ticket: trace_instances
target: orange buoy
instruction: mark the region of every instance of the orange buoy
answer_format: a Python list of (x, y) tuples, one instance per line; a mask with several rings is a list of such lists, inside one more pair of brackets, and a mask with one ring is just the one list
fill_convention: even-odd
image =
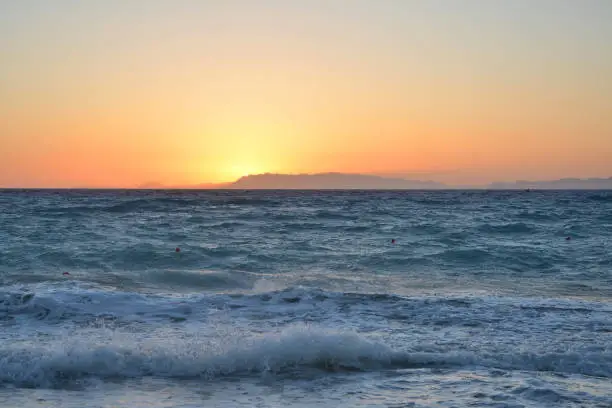
[(178, 246), (175, 250), (175, 252), (178, 252), (176, 253), (180, 252), (180, 248)]
[(395, 244), (396, 240), (394, 239), (392, 239), (391, 242), (393, 244)]

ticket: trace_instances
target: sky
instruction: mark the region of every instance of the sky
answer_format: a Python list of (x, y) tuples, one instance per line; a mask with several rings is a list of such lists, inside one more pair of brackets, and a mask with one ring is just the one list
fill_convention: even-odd
[(568, 177), (611, 177), (612, 169), (612, 1), (606, 0), (209, 0), (91, 0), (0, 0), (0, 187), (133, 187), (150, 182), (174, 185), (227, 182), (248, 174), (342, 172), (400, 176), (459, 184), (474, 184), (521, 179), (540, 180)]

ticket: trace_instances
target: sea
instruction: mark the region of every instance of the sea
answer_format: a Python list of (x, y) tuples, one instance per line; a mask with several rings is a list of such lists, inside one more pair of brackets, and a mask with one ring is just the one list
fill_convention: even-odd
[(612, 191), (265, 191), (1, 190), (0, 195), (0, 407), (152, 407), (601, 407), (612, 408)]

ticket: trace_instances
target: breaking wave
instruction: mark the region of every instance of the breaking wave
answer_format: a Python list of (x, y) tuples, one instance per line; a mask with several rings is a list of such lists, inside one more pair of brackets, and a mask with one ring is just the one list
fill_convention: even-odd
[(3, 346), (0, 350), (0, 381), (23, 387), (60, 387), (67, 381), (91, 378), (136, 378), (148, 376), (172, 378), (203, 378), (210, 380), (229, 375), (247, 375), (269, 373), (280, 375), (305, 369), (316, 369), (326, 371), (350, 371), (395, 369), (399, 368), (410, 369), (476, 366), (504, 370), (539, 371), (588, 375), (608, 378), (612, 377), (612, 349), (583, 353), (574, 352), (539, 354), (526, 352), (520, 353), (480, 354), (456, 351), (426, 353), (394, 350), (385, 344), (371, 340), (352, 332), (343, 332), (303, 326), (288, 328), (279, 333), (246, 338), (207, 338), (140, 340), (132, 334), (109, 332), (106, 339), (72, 338), (43, 345), (29, 346), (25, 345)]

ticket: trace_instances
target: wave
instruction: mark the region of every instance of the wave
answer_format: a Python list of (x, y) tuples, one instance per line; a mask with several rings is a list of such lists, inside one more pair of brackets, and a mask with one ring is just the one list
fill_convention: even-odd
[(199, 199), (176, 198), (164, 197), (143, 198), (128, 200), (124, 200), (114, 204), (101, 204), (93, 202), (89, 205), (63, 205), (51, 207), (46, 207), (39, 210), (40, 214), (47, 215), (75, 216), (93, 213), (108, 213), (117, 214), (144, 211), (169, 211), (176, 207), (193, 207), (206, 202), (205, 200)]
[(466, 203), (458, 198), (451, 198), (447, 199), (441, 198), (428, 197), (428, 198), (411, 199), (410, 201), (420, 205), (429, 206), (459, 206)]
[(525, 210), (515, 214), (515, 216), (521, 219), (527, 219), (527, 220), (544, 222), (548, 221), (552, 222), (559, 221), (563, 219), (562, 215), (558, 214), (556, 210), (542, 211), (544, 210)]
[[(282, 225), (283, 230), (292, 231), (319, 231), (329, 227), (323, 223), (314, 221), (294, 221), (292, 222), (287, 222)], [(269, 231), (271, 232), (279, 230), (279, 227), (273, 224), (271, 224), (263, 227), (265, 231)]]
[(245, 274), (231, 274), (227, 272), (214, 271), (160, 270), (158, 271), (147, 272), (142, 275), (148, 281), (152, 281), (156, 283), (161, 283), (170, 288), (178, 286), (189, 288), (218, 289), (225, 289), (248, 288), (252, 287), (252, 283)]
[(202, 227), (209, 229), (227, 229), (244, 227), (248, 226), (248, 224), (244, 222), (232, 221), (220, 221), (215, 223), (207, 224), (202, 225)]
[(3, 345), (0, 349), (0, 381), (22, 387), (60, 387), (67, 382), (82, 379), (95, 378), (104, 379), (152, 377), (179, 378), (203, 378), (211, 381), (218, 377), (267, 373), (281, 375), (288, 372), (294, 375), (305, 368), (326, 371), (363, 371), (397, 369), (450, 368), (484, 367), (505, 370), (540, 371), (588, 375), (608, 378), (612, 377), (612, 352), (608, 350), (581, 352), (573, 351), (541, 354), (526, 352), (511, 353), (429, 352), (397, 351), (381, 342), (376, 342), (354, 332), (344, 332), (307, 326), (295, 326), (279, 332), (252, 337), (229, 334), (228, 338), (168, 338), (155, 340), (140, 340), (133, 334), (104, 331), (93, 333), (86, 337), (79, 335), (44, 344), (28, 345)]
[[(88, 271), (89, 276), (94, 282), (97, 278), (97, 273), (124, 272), (127, 277), (131, 276), (131, 272), (152, 269), (174, 269), (197, 270), (209, 266), (213, 260), (221, 262), (231, 256), (244, 255), (246, 250), (239, 246), (217, 246), (213, 243), (205, 244), (197, 242), (193, 245), (186, 244), (180, 246), (181, 251), (177, 253), (175, 247), (172, 243), (181, 241), (173, 237), (169, 237), (164, 244), (159, 244), (147, 242), (141, 242), (134, 244), (116, 245), (100, 249), (92, 245), (83, 249), (77, 254), (70, 248), (47, 250), (43, 248), (37, 253), (30, 254), (31, 263), (23, 265), (27, 273), (23, 273), (24, 278), (31, 274), (31, 269), (51, 270), (56, 269), (72, 271), (80, 270)], [(55, 276), (49, 276), (50, 281)]]
[(191, 208), (195, 209), (205, 206), (215, 207), (222, 206), (259, 206), (272, 207), (280, 205), (278, 201), (274, 201), (262, 198), (201, 196), (203, 197), (152, 197), (132, 199), (124, 199), (110, 204), (100, 203), (93, 201), (88, 205), (64, 205), (44, 207), (37, 211), (39, 214), (50, 216), (77, 216), (95, 213), (99, 213), (122, 214), (136, 212), (159, 212), (176, 211), (177, 208)]
[(108, 207), (95, 205), (82, 205), (78, 206), (74, 205), (68, 206), (59, 206), (43, 208), (36, 212), (43, 215), (48, 216), (56, 216), (60, 217), (68, 215), (69, 216), (74, 216), (85, 215), (91, 213), (100, 212), (104, 211)]
[[(425, 321), (447, 326), (480, 325), (511, 309), (518, 320), (530, 318), (540, 313), (571, 314), (607, 314), (612, 312), (606, 304), (573, 300), (565, 301), (559, 299), (534, 301), (527, 298), (444, 296), (407, 297), (381, 293), (342, 292), (301, 287), (285, 287), (277, 280), (261, 279), (260, 275), (246, 272), (229, 274), (216, 272), (184, 273), (171, 271), (166, 273), (152, 272), (144, 273), (142, 278), (151, 281), (160, 280), (167, 282), (164, 287), (171, 287), (175, 294), (159, 293), (140, 293), (86, 288), (82, 283), (70, 282), (73, 286), (67, 289), (55, 284), (47, 290), (0, 292), (0, 321), (11, 321), (28, 319), (51, 325), (67, 322), (77, 322), (82, 325), (94, 324), (99, 320), (112, 321), (122, 325), (145, 321), (164, 324), (171, 321), (207, 322), (212, 310), (238, 310), (241, 317), (260, 316), (263, 310), (269, 318), (279, 317), (286, 318), (287, 313), (298, 313), (315, 311), (323, 317), (334, 314), (335, 309), (347, 310), (355, 306), (366, 309), (380, 317), (391, 320), (411, 320), (414, 324)], [(352, 286), (350, 281), (331, 283), (347, 287)], [(306, 285), (313, 284), (308, 278), (301, 282)]]
[(233, 206), (256, 206), (275, 207), (281, 205), (278, 200), (272, 200), (263, 198), (247, 197), (225, 197), (212, 200), (215, 204), (220, 205), (218, 204)]
[(437, 223), (429, 222), (421, 222), (410, 226), (407, 230), (414, 234), (423, 235), (427, 236), (428, 235), (435, 236), (438, 234), (442, 234), (446, 232), (447, 228), (443, 225)]
[(166, 198), (149, 198), (147, 199), (139, 199), (127, 201), (104, 208), (104, 211), (114, 213), (126, 213), (138, 211), (167, 211), (172, 207), (186, 207), (195, 205), (198, 201), (186, 199)]
[(278, 373), (304, 366), (329, 370), (344, 369), (361, 369), (372, 364), (380, 365), (389, 359), (390, 351), (386, 346), (372, 342), (356, 334), (314, 330), (306, 328), (292, 328), (281, 333), (251, 338), (206, 339), (202, 338), (182, 339), (166, 339), (162, 342), (137, 340), (134, 336), (112, 334), (104, 341), (88, 337), (36, 346), (4, 347), (0, 350), (0, 382), (9, 383), (25, 387), (55, 387), (66, 381), (89, 377), (106, 378), (136, 378), (146, 376), (177, 378), (190, 378), (199, 377), (211, 379), (219, 376), (269, 372)]
[(443, 251), (440, 257), (447, 261), (452, 262), (463, 263), (476, 264), (485, 261), (489, 259), (493, 256), (489, 251), (481, 249), (452, 249)]
[(358, 219), (358, 215), (354, 213), (342, 213), (338, 211), (328, 210), (317, 210), (312, 216), (313, 219), (332, 220), (339, 220), (354, 221)]
[(512, 371), (516, 370), (525, 371), (550, 372), (568, 374), (577, 374), (608, 378), (612, 378), (612, 350), (603, 350), (595, 352), (580, 352), (576, 351), (545, 353), (527, 352), (510, 353), (506, 352), (497, 353), (450, 352), (434, 353), (421, 352), (417, 353), (397, 353), (391, 362), (402, 367), (414, 368), (431, 367), (471, 367), (476, 366), (488, 368)]
[(51, 324), (69, 321), (84, 324), (89, 324), (100, 319), (105, 320), (155, 318), (160, 318), (164, 320), (184, 320), (186, 316), (192, 313), (193, 306), (182, 301), (178, 298), (166, 298), (126, 292), (83, 290), (76, 292), (55, 290), (51, 293), (17, 292), (0, 293), (0, 320), (9, 321), (13, 320), (18, 316), (24, 316)]
[(528, 225), (524, 223), (519, 222), (517, 223), (493, 224), (482, 224), (476, 228), (482, 232), (494, 234), (514, 234), (531, 233), (535, 231), (533, 227)]
[(586, 198), (593, 201), (602, 202), (612, 202), (612, 194), (600, 193), (602, 194), (595, 194), (587, 196)]

